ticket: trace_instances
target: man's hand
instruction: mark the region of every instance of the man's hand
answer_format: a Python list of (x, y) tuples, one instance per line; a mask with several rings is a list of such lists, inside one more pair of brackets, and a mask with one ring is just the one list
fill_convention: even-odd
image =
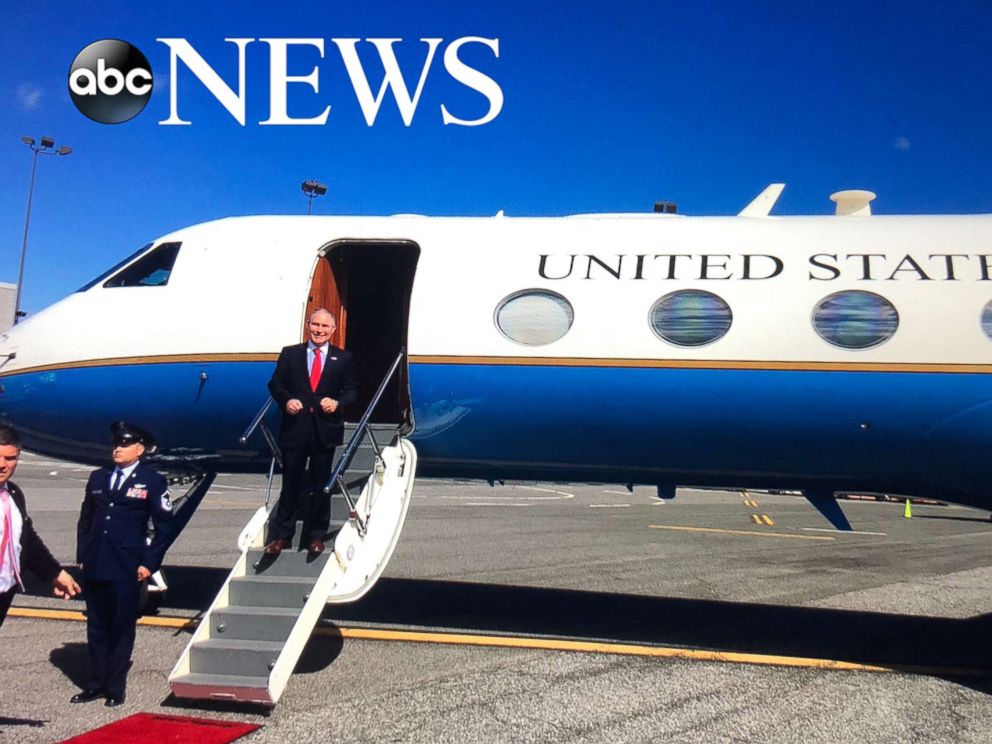
[(295, 415), (303, 410), (303, 405), (301, 401), (297, 399), (292, 399), (287, 402), (285, 409), (288, 415)]
[(77, 583), (65, 570), (61, 570), (57, 577), (52, 582), (54, 596), (65, 599), (71, 598), (82, 592), (81, 588)]
[(138, 567), (137, 572), (137, 578), (138, 582), (143, 582), (148, 579), (151, 575), (151, 571), (143, 565)]
[(328, 414), (333, 413), (337, 410), (339, 404), (337, 400), (327, 397), (320, 399), (319, 404), (323, 412)]

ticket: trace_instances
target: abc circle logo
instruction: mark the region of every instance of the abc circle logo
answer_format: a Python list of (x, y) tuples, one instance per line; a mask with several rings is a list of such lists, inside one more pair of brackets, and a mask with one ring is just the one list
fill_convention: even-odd
[(115, 124), (125, 122), (133, 118), (143, 110), (151, 96), (153, 85), (153, 78), (148, 60), (139, 49), (126, 42), (114, 39), (106, 39), (91, 43), (76, 55), (70, 68), (68, 83), (70, 95), (78, 110), (93, 121), (106, 124)]

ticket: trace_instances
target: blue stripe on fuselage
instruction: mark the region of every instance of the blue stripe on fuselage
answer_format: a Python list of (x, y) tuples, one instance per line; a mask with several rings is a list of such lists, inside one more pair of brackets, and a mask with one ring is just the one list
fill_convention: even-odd
[[(418, 448), (421, 474), (500, 478), (525, 478), (798, 487), (822, 478), (840, 487), (910, 493), (983, 505), (992, 470), (988, 453), (992, 429), (992, 375), (970, 374), (835, 371), (566, 367), (515, 365), (411, 363), (410, 380), (416, 428), (411, 438)], [(110, 420), (130, 419), (155, 433), (167, 454), (209, 457), (226, 469), (258, 469), (267, 463), (265, 448), (258, 434), (246, 448), (237, 439), (264, 400), (272, 362), (237, 362), (141, 364), (67, 369), (5, 376), (0, 411), (22, 429), (29, 450), (97, 463), (106, 459)]]

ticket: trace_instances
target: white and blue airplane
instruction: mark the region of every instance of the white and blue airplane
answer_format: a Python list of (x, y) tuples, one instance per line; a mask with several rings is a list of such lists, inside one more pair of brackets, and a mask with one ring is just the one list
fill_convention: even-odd
[(309, 310), (324, 305), (340, 314), (337, 344), (350, 348), (361, 368), (366, 402), (399, 349), (408, 355), (374, 420), (396, 424), (417, 450), (420, 476), (652, 484), (669, 497), (677, 484), (801, 490), (831, 516), (832, 493), (851, 490), (929, 497), (992, 510), (992, 216), (870, 216), (871, 192), (838, 192), (836, 216), (769, 217), (782, 185), (775, 183), (735, 217), (687, 217), (675, 214), (598, 214), (551, 218), (487, 218), (263, 216), (229, 218), (185, 228), (155, 240), (67, 297), (0, 335), (0, 413), (19, 427), (30, 450), (83, 462), (100, 462), (106, 455), (106, 421), (130, 418), (157, 434), (161, 457), (210, 469), (246, 471), (265, 469), (270, 455), (264, 447), (239, 445), (239, 435), (265, 398), (265, 387), (280, 347), (300, 339)]
[[(228, 218), (183, 229), (157, 239), (61, 301), (0, 335), (0, 414), (18, 427), (29, 450), (86, 463), (106, 458), (108, 421), (129, 418), (156, 434), (161, 464), (206, 474), (186, 500), (195, 507), (217, 471), (263, 471), (275, 463), (264, 436), (241, 437), (263, 403), (279, 349), (300, 339), (311, 310), (326, 306), (340, 318), (336, 344), (353, 352), (362, 378), (355, 420), (382, 389), (386, 391), (372, 419), (397, 431), (377, 459), (333, 544), (332, 558), (316, 566), (295, 553), (270, 566), (262, 550), (268, 505), (259, 509), (239, 537), (242, 555), (169, 677), (178, 696), (276, 704), (326, 602), (350, 602), (368, 591), (384, 570), (405, 520), (414, 475), (505, 480), (583, 481), (654, 485), (660, 497), (673, 497), (677, 485), (800, 490), (838, 528), (851, 529), (833, 496), (844, 491), (893, 493), (992, 508), (992, 216), (871, 216), (869, 191), (837, 192), (835, 216), (770, 217), (782, 184), (772, 184), (736, 217), (686, 217), (675, 214), (604, 214), (551, 218), (306, 217), (272, 216)], [(272, 409), (261, 432), (266, 436), (278, 413)], [(398, 373), (380, 387), (399, 357)]]

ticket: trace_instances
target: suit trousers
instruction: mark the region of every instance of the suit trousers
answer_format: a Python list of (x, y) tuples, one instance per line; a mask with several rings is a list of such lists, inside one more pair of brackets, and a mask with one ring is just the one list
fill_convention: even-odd
[(15, 586), (6, 591), (1, 593), (0, 594), (0, 626), (2, 626), (17, 590)]
[(89, 678), (88, 689), (103, 691), (114, 697), (121, 697), (125, 694), (127, 672), (129, 668), (136, 635), (136, 623), (139, 615), (141, 586), (135, 577), (125, 581), (86, 580), (84, 596), (87, 610), (87, 635), (89, 658)]
[(330, 520), (330, 495), (323, 492), (323, 487), (332, 471), (335, 448), (326, 449), (315, 442), (309, 446), (287, 448), (282, 451), (283, 470), (282, 483), (278, 505), (270, 521), (269, 539), (293, 540), (297, 518), (303, 521), (302, 541), (307, 542), (313, 539), (323, 539), (328, 532)]

